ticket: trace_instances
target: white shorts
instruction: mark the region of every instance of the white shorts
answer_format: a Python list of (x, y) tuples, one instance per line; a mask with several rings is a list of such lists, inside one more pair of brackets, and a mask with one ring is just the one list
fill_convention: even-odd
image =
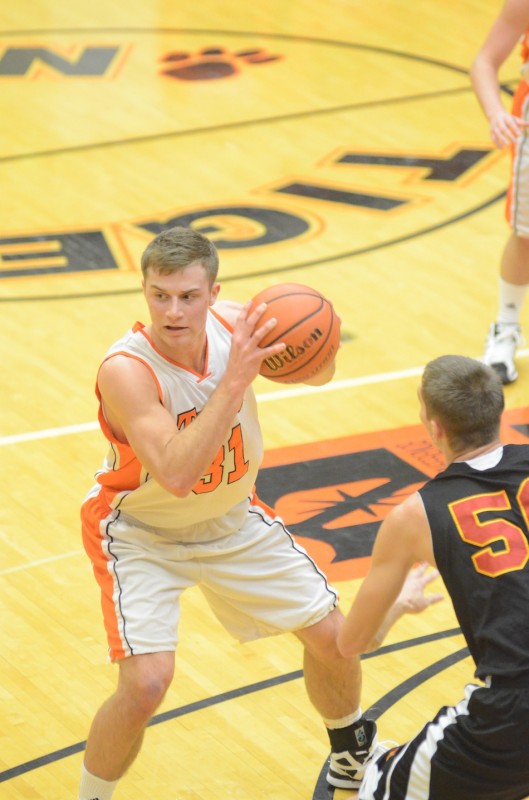
[(207, 543), (182, 544), (171, 537), (171, 531), (160, 533), (139, 525), (118, 511), (111, 510), (96, 498), (83, 506), (83, 539), (101, 590), (102, 608), (112, 661), (132, 655), (176, 650), (180, 612), (180, 595), (188, 587), (198, 585), (216, 616), (229, 633), (240, 641), (301, 629), (317, 623), (336, 607), (339, 598), (308, 554), (289, 534), (280, 518), (275, 516), (254, 497), (243, 525), (237, 532)]

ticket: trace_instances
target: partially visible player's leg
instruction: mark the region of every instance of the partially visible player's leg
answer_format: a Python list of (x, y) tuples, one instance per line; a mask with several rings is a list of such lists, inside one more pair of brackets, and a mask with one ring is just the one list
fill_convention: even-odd
[(516, 380), (518, 374), (515, 364), (515, 352), (523, 341), (520, 323), (520, 316), (529, 285), (529, 239), (512, 233), (508, 240), (503, 253), (499, 283), (498, 311), (496, 321), (491, 324), (484, 352), (483, 361), (495, 369), (505, 385)]
[(97, 797), (110, 798), (117, 783), (138, 755), (143, 739), (144, 730), (161, 702), (171, 682), (174, 671), (174, 652), (163, 652), (129, 657), (120, 662), (118, 685), (116, 691), (99, 709), (92, 723), (87, 742), (79, 796), (83, 800), (93, 797), (97, 788)]
[(304, 645), (304, 677), (309, 698), (322, 717), (327, 729), (331, 745), (331, 755), (327, 777), (329, 784), (341, 788), (354, 788), (360, 785), (366, 763), (374, 751), (376, 744), (376, 724), (363, 716), (360, 706), (361, 688), (361, 669), (359, 657), (345, 658), (339, 653), (336, 642), (338, 633), (343, 622), (343, 616), (338, 609), (334, 609), (321, 621), (295, 633)]
[(300, 639), (304, 646), (304, 672), (306, 687), (311, 701), (322, 717), (331, 719), (348, 716), (357, 711), (360, 702), (361, 682), (360, 658), (356, 657), (351, 659), (341, 656), (336, 643), (338, 632), (343, 622), (343, 615), (337, 607), (319, 622), (296, 632), (296, 636)]
[(363, 761), (368, 757), (376, 740), (376, 725), (362, 717), (360, 706), (361, 672), (359, 658), (347, 659), (340, 654), (337, 645), (337, 636), (343, 622), (343, 616), (337, 607), (337, 594), (307, 552), (294, 539), (274, 511), (254, 497), (248, 517), (241, 530), (227, 541), (228, 552), (216, 552), (213, 558), (202, 558), (203, 574), (201, 588), (212, 609), (225, 628), (241, 642), (281, 632), (294, 632), (304, 646), (304, 671), (308, 695), (326, 725), (331, 742), (332, 756), (327, 780), (334, 786), (349, 789), (359, 786)]
[(173, 677), (175, 656), (173, 652), (163, 652), (129, 657), (120, 662), (118, 685), (116, 691), (101, 707), (94, 718), (87, 741), (85, 757), (85, 765), (89, 772), (107, 780), (116, 780), (124, 774), (139, 751), (145, 728), (163, 699)]
[[(120, 666), (116, 692), (102, 704), (92, 723), (87, 742), (79, 795), (80, 800), (110, 800), (116, 783), (136, 758), (141, 747), (145, 728), (161, 702), (173, 677), (178, 631), (180, 593), (194, 583), (192, 562), (176, 566), (166, 562), (167, 548), (158, 544), (161, 537), (142, 528), (137, 528), (118, 513), (112, 511), (97, 497), (83, 506), (83, 531), (85, 546), (90, 556), (101, 591), (101, 599), (111, 659)], [(157, 547), (161, 551), (156, 559)]]

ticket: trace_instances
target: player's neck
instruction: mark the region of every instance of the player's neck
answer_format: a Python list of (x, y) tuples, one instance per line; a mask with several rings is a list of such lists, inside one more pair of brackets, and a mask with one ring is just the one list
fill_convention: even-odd
[(172, 340), (171, 337), (165, 337), (154, 330), (152, 325), (148, 325), (145, 329), (155, 348), (161, 353), (170, 359), (200, 374), (204, 372), (207, 349), (207, 339), (205, 330), (202, 336), (186, 341)]
[(483, 455), (496, 449), (502, 444), (498, 439), (493, 440), (495, 441), (474, 449), (465, 451), (461, 453), (452, 453), (452, 457), (449, 459), (447, 458), (448, 463), (456, 462), (469, 461), (479, 456)]

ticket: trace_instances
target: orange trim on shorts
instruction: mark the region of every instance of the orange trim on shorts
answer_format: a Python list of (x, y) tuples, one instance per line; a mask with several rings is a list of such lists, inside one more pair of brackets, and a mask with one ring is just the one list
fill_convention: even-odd
[[(511, 164), (510, 181), (507, 193), (505, 207), (505, 217), (510, 227), (513, 228), (516, 211), (515, 193), (516, 189), (514, 178), (516, 167), (516, 161), (518, 157), (518, 151), (517, 142), (512, 142), (509, 148), (511, 156)], [(529, 84), (525, 80), (521, 80), (514, 95), (511, 109), (511, 113), (515, 116), (524, 118), (524, 106), (527, 100), (529, 93)]]
[(260, 508), (270, 517), (274, 519), (278, 516), (276, 512), (272, 507), (267, 505), (264, 501), (261, 500), (255, 492), (255, 487), (250, 498), (251, 505), (256, 506)]
[(101, 591), (101, 605), (111, 660), (116, 661), (124, 658), (128, 655), (125, 651), (119, 629), (114, 598), (115, 586), (113, 574), (109, 569), (109, 559), (103, 548), (102, 543), (104, 538), (101, 532), (101, 522), (111, 514), (112, 510), (99, 495), (84, 502), (81, 509), (82, 533), (84, 548), (91, 561), (94, 574)]

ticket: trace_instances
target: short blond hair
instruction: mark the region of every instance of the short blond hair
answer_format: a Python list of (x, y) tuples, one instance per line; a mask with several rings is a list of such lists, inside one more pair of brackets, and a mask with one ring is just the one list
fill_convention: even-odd
[(141, 267), (144, 279), (150, 269), (163, 274), (169, 274), (182, 269), (197, 261), (202, 264), (212, 286), (218, 274), (219, 260), (217, 250), (211, 241), (205, 236), (191, 228), (179, 227), (174, 227), (165, 230), (158, 234), (147, 246), (141, 258)]

